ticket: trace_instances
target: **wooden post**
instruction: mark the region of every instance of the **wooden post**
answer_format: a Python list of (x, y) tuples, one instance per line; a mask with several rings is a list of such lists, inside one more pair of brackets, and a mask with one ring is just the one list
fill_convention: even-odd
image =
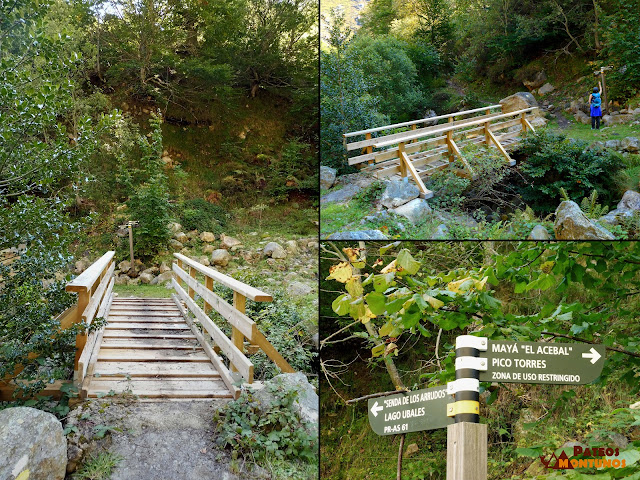
[[(449, 130), (446, 134), (446, 141), (448, 146), (449, 158), (449, 163), (453, 162), (454, 160), (454, 151), (452, 147), (453, 137), (453, 130)], [(448, 122), (449, 124), (453, 124), (454, 120), (454, 117), (449, 117)]]
[(487, 444), (488, 440), (487, 435), (487, 424), (463, 422), (452, 424), (447, 426), (447, 463), (446, 480), (487, 480)]
[[(414, 131), (416, 130), (417, 126), (418, 125), (414, 124), (412, 125), (411, 126), (411, 130)], [(409, 143), (415, 143), (419, 140), (417, 138), (413, 140)]]
[[(206, 288), (211, 291), (213, 290), (213, 278), (206, 276), (205, 279), (205, 288)], [(212, 310), (212, 306), (205, 301), (204, 306), (204, 310), (205, 314), (207, 314)], [(211, 336), (205, 329), (203, 333), (206, 340), (209, 341), (211, 340)]]
[[(489, 144), (490, 146), (491, 140), (489, 136), (489, 130), (490, 122), (488, 121), (484, 123), (484, 127), (485, 143), (488, 147)], [(490, 109), (487, 109), (486, 112), (487, 115), (490, 115), (491, 111)]]
[[(244, 336), (236, 327), (232, 327), (232, 343), (242, 352), (244, 352)], [(242, 313), (245, 313), (246, 301), (246, 297), (238, 292), (234, 291), (233, 298), (233, 305), (236, 309)], [(238, 371), (233, 364), (231, 364), (231, 371)], [(252, 379), (248, 382), (251, 383)]]
[(400, 164), (400, 173), (403, 180), (407, 177), (407, 169), (405, 164), (402, 159), (403, 154), (405, 154), (405, 147), (404, 142), (400, 142), (398, 146), (398, 153)]
[[(189, 266), (189, 273), (191, 277), (195, 279), (196, 277), (196, 273), (197, 273), (196, 269), (191, 266)], [(188, 293), (190, 297), (190, 298), (194, 299), (195, 295), (195, 290), (190, 287), (188, 289)]]
[(606, 84), (605, 79), (604, 68), (601, 68), (601, 70), (600, 75), (601, 73), (602, 90), (603, 104), (604, 108), (602, 109), (602, 113), (608, 112), (608, 107), (606, 89)]
[[(373, 147), (370, 145), (366, 147), (366, 153), (371, 154), (373, 151)], [(365, 140), (370, 140), (372, 137), (371, 133), (366, 133), (365, 138), (367, 139)], [(374, 163), (374, 161), (375, 160), (371, 159), (369, 160), (368, 161), (369, 166), (370, 165)]]
[(128, 225), (129, 234), (130, 248), (130, 258), (131, 268), (135, 267), (134, 266), (134, 261), (133, 244), (133, 240), (132, 225), (130, 222)]
[[(76, 317), (74, 323), (82, 323), (82, 316), (91, 298), (91, 290), (85, 290), (78, 292), (78, 301), (76, 313)], [(85, 334), (77, 334), (76, 337), (76, 351), (74, 363), (74, 370), (77, 371), (78, 367), (78, 363), (83, 350), (86, 343), (87, 337)]]

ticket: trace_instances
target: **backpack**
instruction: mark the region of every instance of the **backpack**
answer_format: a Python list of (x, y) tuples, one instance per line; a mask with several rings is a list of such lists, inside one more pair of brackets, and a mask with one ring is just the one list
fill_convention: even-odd
[(596, 107), (599, 107), (601, 104), (601, 97), (600, 93), (596, 93), (592, 94), (592, 105)]

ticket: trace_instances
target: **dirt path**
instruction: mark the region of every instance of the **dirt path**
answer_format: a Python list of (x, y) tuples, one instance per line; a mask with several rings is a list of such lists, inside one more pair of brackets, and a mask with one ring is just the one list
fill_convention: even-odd
[(570, 125), (570, 121), (563, 115), (562, 114), (550, 113), (552, 117), (556, 120), (560, 129), (560, 130), (564, 130), (568, 128)]

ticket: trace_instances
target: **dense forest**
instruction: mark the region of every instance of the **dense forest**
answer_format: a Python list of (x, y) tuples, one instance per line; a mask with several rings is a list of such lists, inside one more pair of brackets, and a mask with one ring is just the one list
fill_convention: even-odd
[[(359, 220), (365, 229), (380, 229), (386, 236), (404, 238), (435, 238), (439, 224), (447, 227), (448, 234), (439, 238), (522, 238), (537, 224), (544, 226), (553, 237), (553, 229), (548, 217), (564, 198), (579, 203), (596, 192), (596, 202), (612, 211), (627, 190), (638, 190), (638, 127), (640, 79), (638, 72), (640, 22), (636, 13), (640, 5), (634, 1), (454, 2), (439, 0), (372, 0), (357, 11), (359, 27), (355, 27), (350, 3), (339, 9), (323, 8), (321, 67), (321, 165), (335, 169), (338, 175), (358, 173), (357, 167), (348, 165), (342, 134), (490, 105), (517, 92), (530, 92), (539, 107), (539, 116), (549, 132), (525, 148), (513, 147), (512, 157), (519, 163), (516, 169), (499, 166), (491, 150), (463, 151), (466, 161), (478, 172), (477, 179), (464, 180), (439, 171), (424, 179), (429, 190), (436, 193), (430, 204), (442, 218), (408, 223), (402, 216), (387, 218), (375, 209), (385, 186), (346, 177), (335, 180), (340, 187), (356, 182), (364, 190), (347, 206), (329, 201), (323, 208), (323, 236), (342, 231), (356, 230)], [(606, 69), (607, 113), (612, 113), (600, 131), (590, 131), (588, 96), (601, 79), (593, 75), (602, 67)], [(618, 223), (612, 232), (615, 237), (636, 236), (636, 221)], [(577, 183), (570, 180), (579, 171), (585, 176)], [(379, 137), (397, 131), (390, 129), (372, 134)], [(634, 147), (622, 147), (627, 137)], [(593, 165), (593, 171), (585, 172), (585, 165)], [(572, 159), (562, 163), (559, 156)]]
[[(369, 426), (366, 396), (401, 390), (411, 391), (445, 384), (455, 379), (455, 337), (466, 334), (501, 340), (598, 344), (606, 346), (604, 369), (594, 383), (581, 386), (480, 382), (480, 422), (488, 425), (489, 479), (636, 479), (640, 470), (640, 443), (638, 391), (639, 352), (638, 347), (638, 243), (576, 242), (359, 242), (324, 242), (321, 247), (321, 369), (323, 373), (321, 397), (321, 477), (336, 479), (358, 478), (381, 479), (395, 478), (399, 457), (403, 479), (445, 479), (446, 466), (446, 429), (378, 437)], [(547, 470), (538, 457), (571, 450), (572, 445), (619, 447), (620, 458), (626, 458), (626, 468)]]
[[(67, 283), (108, 250), (116, 250), (115, 293), (120, 295), (167, 297), (171, 294), (162, 281), (148, 283), (172, 263), (176, 251), (214, 266), (212, 254), (218, 248), (215, 267), (241, 281), (271, 291), (276, 301), (270, 305), (248, 306), (248, 313), (261, 319), (265, 333), (297, 370), (314, 376), (314, 336), (317, 332), (315, 283), (317, 274), (318, 40), (317, 2), (305, 0), (235, 0), (222, 2), (158, 0), (17, 0), (0, 4), (0, 378), (11, 381), (21, 394), (33, 395), (53, 381), (72, 377), (76, 335), (87, 330), (81, 322), (61, 331), (58, 315), (78, 299), (64, 290)], [(43, 397), (31, 402), (64, 418), (69, 410), (66, 397), (59, 403)], [(268, 379), (280, 372), (257, 358), (256, 378)], [(138, 222), (133, 230), (133, 262), (129, 264), (128, 222)], [(269, 241), (278, 243), (278, 257), (262, 253)], [(231, 302), (232, 292), (220, 286), (218, 293)]]

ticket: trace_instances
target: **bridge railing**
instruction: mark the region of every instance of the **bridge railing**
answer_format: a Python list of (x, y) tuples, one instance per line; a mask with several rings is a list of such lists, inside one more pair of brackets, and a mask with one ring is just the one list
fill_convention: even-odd
[[(83, 322), (89, 327), (95, 318), (102, 317), (108, 312), (113, 296), (115, 262), (114, 261), (114, 251), (108, 251), (77, 277), (66, 285), (66, 291), (78, 293), (78, 300), (74, 315), (69, 317), (69, 321), (61, 328), (66, 328), (72, 324)], [(87, 374), (89, 366), (95, 363), (102, 336), (103, 329), (93, 331), (89, 334), (85, 333), (76, 336), (76, 355), (74, 363), (74, 379), (78, 384), (82, 383)]]
[[(258, 347), (285, 373), (291, 373), (295, 371), (259, 330), (257, 324), (245, 314), (246, 299), (261, 302), (270, 302), (274, 299), (270, 295), (221, 273), (179, 253), (173, 253), (177, 260), (173, 265), (174, 278), (172, 284), (177, 293), (174, 298), (190, 326), (193, 322), (180, 302), (184, 302), (188, 309), (203, 328), (204, 336), (196, 328), (194, 332), (208, 355), (220, 373), (222, 379), (235, 396), (240, 393), (236, 385), (240, 375), (246, 383), (253, 383), (254, 366), (245, 354), (244, 338)], [(215, 310), (231, 325), (232, 333), (230, 340), (208, 315), (211, 310)], [(215, 281), (233, 290), (233, 305), (231, 305), (213, 291)], [(220, 357), (207, 341), (209, 337), (229, 361), (229, 369), (225, 366)], [(196, 294), (204, 300), (204, 308), (200, 307), (195, 300)], [(199, 272), (204, 278), (204, 285), (195, 277)], [(183, 282), (187, 289), (182, 287)]]
[[(527, 116), (534, 111), (536, 107), (505, 113), (490, 111), (500, 105), (490, 106), (421, 120), (417, 122), (437, 121), (447, 118), (449, 122), (416, 129), (416, 122), (409, 122), (344, 134), (344, 141), (347, 152), (361, 149), (363, 153), (348, 159), (349, 165), (356, 165), (368, 162), (367, 168), (373, 170), (379, 179), (398, 174), (404, 177), (411, 175), (426, 199), (433, 195), (422, 182), (418, 168), (432, 165), (431, 170), (444, 168), (458, 156), (470, 176), (476, 174), (460, 153), (460, 148), (470, 144), (484, 143), (490, 146), (492, 142), (511, 165), (515, 164), (500, 142), (520, 135), (525, 130), (534, 130)], [(405, 130), (372, 138), (372, 133), (389, 131), (395, 128), (405, 128)], [(365, 134), (366, 139), (348, 143), (348, 139)], [(484, 111), (484, 114), (456, 120), (457, 116), (467, 116)], [(406, 130), (409, 125), (412, 129)]]

